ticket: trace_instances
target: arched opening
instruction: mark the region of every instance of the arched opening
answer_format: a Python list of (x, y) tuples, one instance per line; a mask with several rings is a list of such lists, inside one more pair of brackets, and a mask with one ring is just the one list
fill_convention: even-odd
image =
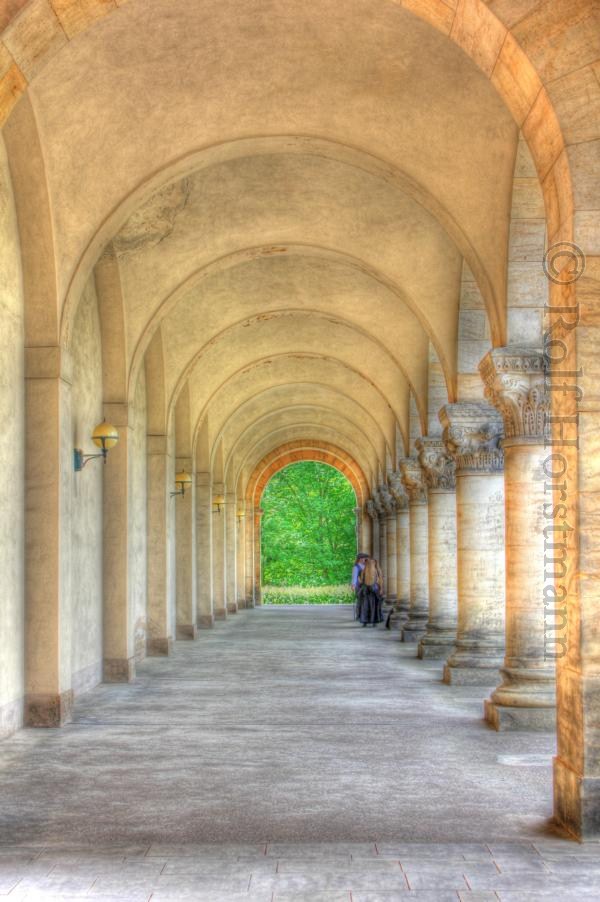
[(357, 547), (356, 505), (357, 501), (353, 487), (345, 475), (333, 466), (317, 461), (306, 460), (283, 467), (271, 477), (262, 495), (262, 598), (265, 605), (318, 604), (342, 604), (352, 602), (348, 587), (348, 576)]

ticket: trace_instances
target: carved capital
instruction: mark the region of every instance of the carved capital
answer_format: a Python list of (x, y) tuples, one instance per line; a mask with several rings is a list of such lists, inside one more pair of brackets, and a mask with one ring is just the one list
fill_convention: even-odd
[(501, 414), (504, 422), (504, 430), (507, 438), (520, 438), (535, 443), (543, 443), (545, 437), (549, 436), (548, 416), (550, 409), (549, 394), (546, 389), (544, 357), (542, 351), (537, 349), (516, 347), (494, 349), (485, 356), (478, 367), (485, 386), (485, 396)]
[(400, 470), (402, 474), (403, 482), (407, 492), (410, 504), (427, 504), (427, 488), (423, 471), (417, 458), (405, 458), (399, 462)]
[(462, 402), (446, 405), (440, 410), (439, 418), (443, 428), (443, 439), (449, 454), (455, 459), (457, 472), (501, 472), (504, 464), (504, 456), (499, 444), (503, 434), (502, 418), (494, 407), (484, 402)]
[(367, 513), (372, 520), (378, 520), (378, 513), (374, 502), (371, 498), (366, 501), (366, 509)]
[(456, 465), (452, 456), (448, 453), (444, 441), (438, 437), (422, 437), (415, 442), (418, 452), (419, 462), (423, 470), (428, 489), (433, 490), (452, 492), (456, 487)]
[(391, 516), (396, 514), (396, 503), (387, 485), (383, 484), (378, 487), (379, 495), (386, 516)]
[(388, 474), (388, 479), (390, 492), (395, 501), (397, 511), (407, 510), (408, 506), (409, 500), (402, 478), (402, 474), (399, 472), (393, 472)]

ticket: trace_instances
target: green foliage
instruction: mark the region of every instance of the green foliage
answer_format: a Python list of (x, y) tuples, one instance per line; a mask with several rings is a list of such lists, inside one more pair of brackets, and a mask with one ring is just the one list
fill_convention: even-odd
[(308, 604), (312, 605), (353, 604), (355, 600), (353, 592), (349, 589), (348, 584), (330, 586), (306, 587), (295, 586), (289, 587), (277, 587), (268, 585), (263, 587), (262, 596), (263, 604), (270, 605), (303, 605)]
[(356, 505), (355, 494), (348, 480), (337, 470), (325, 464), (307, 461), (290, 465), (274, 475), (263, 493), (261, 505), (264, 511), (262, 522), (262, 570), (264, 583), (273, 586), (329, 586), (349, 583), (351, 569), (356, 552), (354, 509)]

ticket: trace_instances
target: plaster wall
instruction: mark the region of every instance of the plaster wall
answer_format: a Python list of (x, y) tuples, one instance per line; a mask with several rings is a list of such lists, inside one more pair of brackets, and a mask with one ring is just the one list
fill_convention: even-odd
[(129, 456), (129, 583), (129, 597), (130, 627), (133, 631), (136, 660), (141, 660), (146, 653), (147, 609), (147, 537), (146, 533), (147, 511), (147, 496), (146, 379), (143, 367), (139, 375), (130, 416), (131, 430), (131, 452)]
[(24, 399), (23, 300), (20, 253), (12, 189), (3, 141), (0, 137), (0, 282), (0, 415), (2, 426), (0, 433), (0, 649), (0, 738), (22, 726), (24, 678), (24, 572), (23, 568), (24, 542)]
[[(71, 530), (70, 622), (63, 625), (71, 634), (72, 687), (75, 693), (85, 691), (102, 680), (102, 612), (103, 590), (102, 527), (102, 490), (103, 466), (100, 461), (92, 461), (80, 473), (75, 473), (71, 464), (67, 470), (72, 479)], [(82, 448), (86, 454), (98, 451), (90, 440), (91, 431), (102, 419), (102, 368), (100, 326), (95, 286), (93, 278), (88, 281), (81, 299), (75, 321), (71, 346), (72, 379), (71, 396), (71, 417), (72, 431), (65, 454), (71, 454), (73, 447)]]

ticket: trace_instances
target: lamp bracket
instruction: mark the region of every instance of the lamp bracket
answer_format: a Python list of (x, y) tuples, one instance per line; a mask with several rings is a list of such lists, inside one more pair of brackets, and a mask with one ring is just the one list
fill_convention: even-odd
[(87, 463), (91, 460), (99, 458), (103, 458), (106, 464), (107, 453), (105, 449), (99, 453), (89, 454), (85, 455), (81, 449), (74, 449), (74, 471), (79, 472), (83, 470)]

